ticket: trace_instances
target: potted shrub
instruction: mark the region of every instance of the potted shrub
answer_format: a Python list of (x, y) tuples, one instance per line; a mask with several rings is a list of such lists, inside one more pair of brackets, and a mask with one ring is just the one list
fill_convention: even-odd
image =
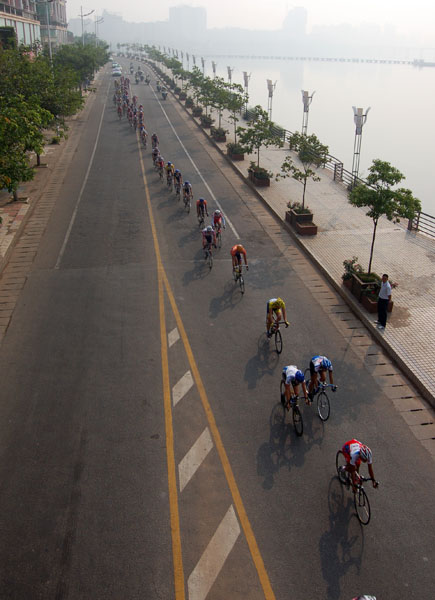
[[(378, 298), (380, 287), (380, 283), (376, 282), (372, 287), (367, 288), (362, 291), (361, 296), (361, 303), (366, 310), (370, 313), (373, 314), (377, 313), (378, 307)], [(388, 304), (387, 312), (392, 312), (394, 303), (391, 299)], [(392, 286), (396, 287), (398, 284), (392, 284)]]
[(181, 88), (177, 86), (174, 89), (174, 93), (177, 95), (179, 95), (181, 91)]
[(240, 144), (236, 143), (228, 143), (227, 146), (227, 154), (231, 159), (235, 161), (239, 161), (244, 160), (244, 150), (242, 146)]
[(287, 206), (289, 209), (286, 213), (285, 217), (287, 222), (294, 226), (298, 223), (304, 223), (311, 222), (313, 213), (308, 206), (304, 206), (299, 202), (288, 202)]
[[(179, 96), (180, 101), (186, 101), (187, 97), (187, 96), (186, 92), (182, 91), (180, 91)], [(192, 103), (193, 105), (193, 102)]]
[(344, 272), (341, 277), (344, 285), (351, 290), (352, 288), (353, 274), (361, 273), (363, 270), (361, 266), (358, 262), (358, 257), (354, 256), (353, 255), (352, 259), (348, 259), (344, 261), (343, 260)]
[(192, 109), (192, 115), (195, 117), (200, 117), (202, 114), (203, 110), (201, 106), (193, 106)]
[(192, 97), (186, 97), (185, 104), (186, 107), (189, 108), (193, 108), (194, 104), (194, 101)]
[(266, 169), (257, 165), (254, 161), (251, 161), (250, 166), (248, 170), (249, 178), (256, 186), (261, 187), (266, 187), (270, 186), (270, 180), (273, 174)]
[(205, 128), (210, 128), (214, 122), (214, 119), (207, 115), (202, 115), (201, 113), (200, 119), (201, 125)]
[(211, 131), (211, 135), (215, 142), (226, 142), (226, 135), (229, 131), (221, 127), (216, 128), (212, 126)]

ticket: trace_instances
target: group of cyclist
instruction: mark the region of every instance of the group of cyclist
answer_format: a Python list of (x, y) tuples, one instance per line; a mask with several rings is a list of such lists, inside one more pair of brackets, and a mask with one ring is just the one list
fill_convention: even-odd
[[(288, 365), (283, 368), (282, 375), (285, 392), (281, 402), (288, 408), (292, 402), (296, 402), (301, 388), (306, 403), (310, 404), (318, 390), (319, 381), (325, 384), (327, 373), (332, 391), (337, 391), (334, 382), (332, 362), (325, 356), (316, 355), (311, 358), (309, 366), (310, 378), (308, 385), (306, 384), (304, 372), (295, 365)], [(346, 470), (350, 473), (353, 491), (355, 492), (361, 463), (367, 463), (370, 476), (374, 488), (378, 486), (373, 469), (372, 451), (368, 446), (355, 439), (351, 439), (342, 446), (341, 450), (346, 460)], [(151, 136), (153, 162), (161, 178), (166, 174), (168, 185), (174, 183), (178, 195), (182, 190), (184, 203), (189, 202), (189, 208), (193, 197), (192, 185), (188, 180), (184, 181), (180, 170), (175, 168), (174, 164), (169, 161), (165, 163), (159, 149), (159, 138), (155, 132)], [(217, 209), (213, 212), (211, 224), (201, 229), (202, 247), (206, 257), (206, 252), (211, 251), (212, 246), (216, 247), (217, 233), (226, 228), (225, 218), (221, 210)], [(139, 127), (145, 130), (142, 104), (136, 111), (137, 97), (133, 96), (131, 105), (129, 101), (129, 80), (122, 77), (120, 84), (115, 83), (116, 90), (114, 97), (118, 105), (118, 115), (121, 98), (133, 115), (133, 119), (138, 119)], [(272, 327), (282, 321), (287, 328), (288, 325), (285, 302), (279, 297), (270, 299), (266, 306), (266, 333), (269, 338), (272, 334)], [(247, 252), (241, 243), (233, 245), (230, 251), (233, 272), (242, 268), (242, 259), (247, 270), (248, 268)], [(197, 218), (200, 224), (205, 222), (205, 216), (209, 217), (207, 201), (201, 196), (196, 203)]]

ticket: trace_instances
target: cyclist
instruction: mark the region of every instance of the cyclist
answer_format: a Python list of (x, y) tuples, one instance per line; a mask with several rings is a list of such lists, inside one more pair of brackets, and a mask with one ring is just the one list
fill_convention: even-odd
[(178, 185), (178, 194), (181, 189), (183, 183), (182, 176), (182, 175), (179, 169), (175, 169), (174, 174), (174, 181), (176, 189)]
[(270, 329), (273, 321), (273, 314), (279, 323), (281, 321), (281, 317), (283, 317), (286, 328), (289, 326), (286, 315), (286, 309), (284, 301), (279, 297), (270, 299), (267, 303), (267, 316), (266, 320), (267, 326), (267, 336), (271, 337)]
[(159, 144), (159, 140), (157, 135), (155, 134), (157, 133), (153, 133), (151, 138), (152, 140), (152, 147), (154, 148), (158, 146)]
[(161, 178), (163, 177), (164, 161), (163, 157), (159, 154), (156, 160), (157, 169)]
[(292, 396), (299, 396), (299, 385), (302, 384), (302, 388), (306, 403), (309, 404), (309, 401), (303, 372), (294, 365), (290, 365), (283, 368), (282, 375), (282, 379), (285, 384), (285, 396), (281, 400), (282, 404), (288, 409)]
[(358, 482), (358, 477), (361, 461), (367, 463), (369, 474), (372, 479), (372, 484), (374, 488), (378, 488), (378, 483), (375, 479), (372, 463), (372, 452), (370, 448), (355, 439), (352, 439), (345, 443), (341, 449), (346, 460), (346, 465), (345, 469), (351, 474), (353, 491), (356, 492), (356, 485)]
[(204, 220), (204, 213), (208, 216), (209, 216), (207, 208), (207, 202), (204, 198), (200, 197), (196, 204), (197, 210), (197, 216), (199, 220), (202, 216), (202, 220)]
[[(216, 248), (216, 237), (215, 232), (212, 227), (213, 226), (208, 226), (202, 230), (202, 243), (203, 249), (204, 251), (211, 246), (212, 243), (215, 248)], [(206, 253), (204, 257), (206, 258)]]
[(332, 391), (336, 392), (336, 387), (333, 380), (333, 369), (331, 361), (327, 357), (318, 355), (311, 358), (309, 367), (311, 377), (308, 389), (308, 394), (311, 400), (312, 400), (317, 389), (318, 381), (318, 374), (320, 374), (320, 379), (324, 384), (326, 381), (326, 371), (328, 371), (329, 376), (329, 380), (332, 386)]
[(168, 161), (165, 167), (165, 170), (168, 178), (170, 176), (172, 177), (174, 174), (175, 168), (174, 170), (174, 165), (169, 161)]
[(154, 147), (152, 151), (152, 153), (153, 163), (156, 164), (157, 159), (160, 153), (159, 149), (158, 147)]
[(243, 246), (244, 245), (239, 244), (235, 244), (232, 248), (230, 252), (232, 259), (232, 263), (233, 271), (237, 266), (241, 266), (242, 263), (241, 256), (243, 253), (244, 262), (247, 269), (248, 270), (249, 269), (247, 261), (247, 255), (246, 251)]
[(183, 199), (185, 203), (190, 199), (194, 196), (193, 195), (192, 187), (189, 181), (186, 180), (183, 185)]
[(212, 219), (212, 225), (216, 232), (217, 232), (223, 227), (225, 230), (226, 226), (225, 218), (224, 216), (220, 210), (215, 210)]

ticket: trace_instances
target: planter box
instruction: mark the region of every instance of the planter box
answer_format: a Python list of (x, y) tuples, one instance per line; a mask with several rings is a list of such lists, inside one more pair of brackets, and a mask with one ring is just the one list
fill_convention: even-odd
[[(366, 310), (370, 313), (374, 314), (377, 313), (377, 300), (374, 300), (365, 295), (361, 295), (361, 303)], [(393, 308), (394, 302), (390, 300), (387, 311), (391, 313)]]
[(249, 171), (249, 179), (258, 187), (269, 187), (270, 185), (270, 178), (261, 178), (257, 177), (253, 171)]
[(200, 107), (193, 107), (192, 109), (192, 113), (194, 117), (198, 117), (202, 115), (202, 110), (204, 110)]
[(363, 291), (371, 289), (376, 286), (376, 282), (365, 282), (360, 279), (356, 274), (352, 274), (352, 282), (351, 291), (358, 301), (361, 302), (362, 294)]
[(343, 284), (347, 289), (351, 290), (352, 286), (352, 279), (348, 278), (350, 279), (347, 279), (343, 280)]
[(306, 213), (298, 213), (292, 209), (286, 211), (285, 217), (287, 222), (288, 222), (295, 227), (297, 223), (308, 223), (312, 222), (313, 215), (314, 214), (310, 212)]
[(298, 234), (303, 235), (301, 236), (310, 235), (316, 235), (317, 233), (317, 225), (311, 221), (309, 222), (301, 222), (303, 223), (296, 222), (294, 226)]
[(180, 92), (179, 97), (180, 101), (185, 101), (187, 96), (185, 92)]
[(228, 151), (227, 150), (227, 155), (234, 161), (243, 161), (244, 159), (244, 154), (234, 154)]
[(226, 135), (213, 135), (212, 133), (212, 137), (214, 141), (221, 143), (226, 142)]

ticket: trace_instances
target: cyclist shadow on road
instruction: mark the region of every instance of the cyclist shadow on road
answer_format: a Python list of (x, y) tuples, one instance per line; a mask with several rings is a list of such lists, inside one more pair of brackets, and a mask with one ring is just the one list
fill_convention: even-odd
[(273, 344), (270, 339), (268, 339), (265, 332), (262, 332), (258, 339), (257, 348), (257, 353), (249, 359), (245, 366), (244, 380), (248, 383), (248, 389), (255, 389), (258, 381), (266, 375), (273, 375), (279, 363), (279, 356), (274, 349)]
[(352, 497), (344, 488), (335, 475), (331, 480), (328, 491), (329, 523), (329, 530), (323, 533), (319, 540), (319, 553), (321, 561), (323, 577), (327, 584), (327, 598), (331, 600), (339, 600), (342, 596), (340, 586), (340, 580), (350, 570), (359, 574), (361, 567), (364, 548), (364, 538), (362, 528), (354, 512)]
[(232, 281), (231, 281), (226, 284), (225, 285), (223, 294), (211, 299), (209, 311), (210, 317), (215, 318), (222, 312), (226, 310), (235, 308), (241, 301), (243, 297), (239, 290), (239, 286)]
[[(187, 232), (179, 238), (178, 243), (178, 247), (183, 247), (195, 241), (199, 242), (200, 238), (200, 234), (197, 229), (191, 229), (191, 230)], [(175, 220), (180, 221), (181, 217), (178, 213)]]
[(305, 455), (313, 446), (322, 444), (324, 432), (323, 425), (319, 420), (320, 425), (313, 423), (312, 417), (302, 407), (304, 422), (304, 432), (301, 438), (297, 436), (291, 420), (291, 412), (283, 408), (280, 401), (272, 408), (270, 418), (270, 432), (269, 441), (261, 445), (257, 454), (257, 473), (264, 478), (263, 489), (272, 489), (274, 482), (274, 475), (285, 466), (290, 472), (292, 468), (302, 468), (305, 461)]
[(183, 278), (183, 285), (187, 285), (193, 281), (203, 279), (210, 275), (211, 271), (204, 259), (204, 252), (200, 249), (196, 254), (194, 258), (194, 264), (193, 268), (189, 271), (185, 271)]
[(271, 289), (280, 288), (287, 279), (289, 274), (288, 267), (284, 268), (277, 259), (268, 261), (266, 260), (251, 259), (250, 264), (251, 267), (249, 273), (249, 285), (254, 289)]

